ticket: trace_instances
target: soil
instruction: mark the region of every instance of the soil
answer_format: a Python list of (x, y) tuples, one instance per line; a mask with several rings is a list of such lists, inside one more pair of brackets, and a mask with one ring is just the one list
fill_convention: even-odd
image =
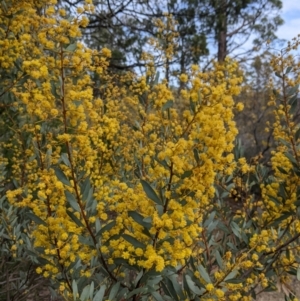
[[(285, 299), (284, 289), (285, 290), (289, 288), (283, 288), (279, 286), (278, 287), (278, 291), (276, 292), (272, 292), (264, 293), (258, 296), (256, 300), (259, 301), (284, 301)], [(294, 279), (290, 286), (290, 287), (295, 293), (296, 297), (300, 300), (300, 282), (296, 279)]]

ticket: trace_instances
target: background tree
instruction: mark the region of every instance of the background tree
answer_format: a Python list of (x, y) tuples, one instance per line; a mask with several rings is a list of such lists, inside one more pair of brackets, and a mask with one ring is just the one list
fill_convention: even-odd
[[(265, 0), (237, 0), (239, 1), (223, 0), (218, 1), (212, 0), (203, 1), (207, 11), (207, 14), (202, 21), (205, 25), (207, 37), (212, 37), (217, 46), (217, 58), (219, 62), (222, 62), (228, 54), (233, 54), (234, 52), (239, 55), (245, 55), (242, 50), (243, 45), (254, 35), (255, 37), (253, 46), (257, 47), (268, 40), (274, 40), (276, 37), (275, 33), (277, 29), (283, 22), (283, 21), (279, 14), (280, 10), (282, 7), (282, 1), (278, 0), (273, 1)], [(247, 51), (248, 54), (254, 51), (253, 47)], [(201, 3), (198, 8), (201, 10)]]
[[(179, 66), (180, 72), (186, 70), (191, 63), (199, 63), (200, 57), (209, 54), (208, 49), (212, 50), (217, 44), (217, 57), (219, 61), (223, 61), (227, 54), (234, 54), (242, 58), (244, 51), (242, 47), (249, 39), (253, 38), (255, 48), (268, 40), (276, 39), (275, 31), (283, 22), (279, 14), (282, 4), (282, 0), (242, 0), (236, 1), (224, 0), (220, 1), (206, 0), (174, 0), (164, 3), (154, 0), (145, 1), (141, 0), (130, 0), (126, 1), (108, 0), (100, 3), (95, 3), (95, 11), (89, 15), (90, 23), (84, 31), (84, 37), (88, 44), (97, 47), (101, 45), (109, 47), (113, 52), (111, 66), (122, 69), (140, 66), (141, 53), (146, 39), (155, 35), (155, 27), (153, 23), (153, 18), (161, 18), (165, 12), (171, 14), (179, 24), (177, 30), (179, 35), (178, 52), (177, 57), (173, 63)], [(71, 1), (61, 0), (60, 3), (70, 11), (83, 2), (83, 0)], [(253, 52), (254, 47), (246, 52)]]
[(268, 106), (269, 100), (272, 90), (270, 87), (270, 80), (273, 76), (273, 72), (269, 62), (271, 54), (267, 52), (263, 55), (256, 57), (248, 68), (245, 78), (245, 84), (243, 90), (238, 98), (244, 105), (244, 110), (236, 116), (236, 120), (239, 126), (239, 137), (241, 140), (245, 149), (245, 157), (250, 158), (262, 153), (264, 156), (264, 160), (267, 162), (270, 157), (270, 152), (274, 147), (274, 142), (272, 134), (272, 129), (267, 128), (267, 124), (274, 122), (272, 111), (272, 107)]

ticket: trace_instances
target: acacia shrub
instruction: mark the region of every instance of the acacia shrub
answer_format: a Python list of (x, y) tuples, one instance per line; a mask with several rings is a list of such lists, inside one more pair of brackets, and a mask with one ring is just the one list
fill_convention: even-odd
[[(14, 186), (1, 194), (9, 211), (17, 210), (21, 217), (7, 226), (2, 219), (1, 226), (13, 243), (9, 247), (13, 258), (30, 258), (36, 266), (36, 273), (50, 280), (53, 285), (53, 295), (59, 294), (67, 300), (251, 300), (261, 285), (261, 291), (273, 289), (278, 278), (285, 286), (290, 272), (297, 275), (298, 267), (298, 183), (298, 125), (292, 123), (290, 117), (297, 90), (296, 83), (287, 77), (286, 64), (291, 66), (291, 58), (280, 57), (271, 62), (283, 82), (283, 92), (274, 99), (276, 121), (274, 133), (279, 145), (272, 158), (273, 176), (258, 162), (249, 165), (241, 155), (239, 147), (234, 147), (237, 130), (234, 120), (234, 110), (242, 110), (242, 105), (233, 101), (233, 97), (239, 93), (242, 76), (235, 62), (228, 60), (221, 65), (216, 64), (210, 72), (202, 73), (196, 65), (179, 79), (189, 88), (180, 90), (184, 105), (179, 106), (167, 82), (158, 80), (149, 55), (144, 55), (148, 67), (144, 76), (129, 74), (110, 74), (107, 70), (111, 53), (104, 47), (100, 52), (87, 48), (80, 40), (80, 28), (89, 22), (85, 14), (94, 10), (90, 0), (71, 17), (62, 9), (57, 9), (55, 1), (11, 1), (1, 5), (1, 70), (0, 92), (3, 110), (1, 117), (2, 126), (1, 149), (2, 183)], [(227, 208), (227, 196), (240, 194), (243, 199), (241, 208), (233, 212)], [(262, 199), (254, 198), (251, 188), (256, 185), (261, 189)], [(91, 78), (96, 73), (101, 86), (97, 87)], [(100, 89), (99, 97), (94, 96), (95, 89)]]

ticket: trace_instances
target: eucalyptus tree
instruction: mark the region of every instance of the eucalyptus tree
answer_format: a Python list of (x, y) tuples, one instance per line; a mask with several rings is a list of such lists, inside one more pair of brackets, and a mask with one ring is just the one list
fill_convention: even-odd
[[(202, 21), (205, 24), (207, 37), (210, 37), (217, 44), (217, 58), (219, 62), (222, 62), (228, 54), (235, 52), (240, 56), (254, 51), (262, 43), (276, 38), (276, 31), (279, 26), (283, 24), (283, 20), (280, 15), (282, 4), (282, 0), (198, 0), (199, 4), (204, 3), (204, 5), (209, 12)], [(252, 38), (254, 48), (249, 47), (245, 54), (242, 49), (244, 45)], [(199, 9), (201, 12), (201, 5), (199, 5)]]

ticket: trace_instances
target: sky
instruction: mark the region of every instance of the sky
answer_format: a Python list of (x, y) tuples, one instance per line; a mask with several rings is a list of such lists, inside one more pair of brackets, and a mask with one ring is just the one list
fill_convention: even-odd
[(282, 0), (283, 4), (283, 6), (282, 13), (283, 11), (282, 17), (285, 21), (284, 25), (280, 26), (277, 32), (277, 34), (278, 38), (283, 39), (290, 40), (294, 37), (300, 34), (300, 0)]
[[(300, 33), (300, 0), (282, 0), (283, 6), (280, 14), (284, 21), (284, 24), (280, 26), (276, 32), (276, 35), (280, 41), (280, 44), (278, 41), (273, 44), (274, 48), (273, 49), (274, 51), (278, 50), (279, 51), (284, 48), (287, 44), (282, 40), (290, 41)], [(252, 42), (251, 37), (241, 48), (236, 50), (238, 51), (232, 53), (239, 54), (241, 49), (244, 51), (251, 49), (253, 45)], [(262, 45), (263, 49), (267, 45)]]

